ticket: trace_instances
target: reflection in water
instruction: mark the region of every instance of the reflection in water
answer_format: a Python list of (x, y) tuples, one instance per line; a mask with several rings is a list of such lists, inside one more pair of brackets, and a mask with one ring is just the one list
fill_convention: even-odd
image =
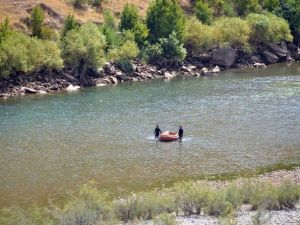
[[(59, 94), (44, 96), (28, 96), (0, 101), (0, 204), (8, 205), (21, 201), (39, 201), (51, 194), (75, 187), (93, 178), (103, 187), (118, 192), (139, 187), (143, 188), (157, 182), (166, 182), (173, 177), (189, 177), (211, 173), (226, 172), (266, 165), (279, 162), (297, 161), (300, 157), (300, 76), (299, 65), (295, 64), (289, 67), (280, 65), (263, 70), (241, 71), (228, 71), (218, 76), (195, 79), (180, 79), (168, 82), (155, 81), (145, 84), (128, 84), (105, 88), (93, 88), (70, 94)], [(162, 143), (153, 139), (153, 129), (158, 123), (162, 130), (177, 130), (179, 125), (183, 125), (185, 132), (183, 142)]]

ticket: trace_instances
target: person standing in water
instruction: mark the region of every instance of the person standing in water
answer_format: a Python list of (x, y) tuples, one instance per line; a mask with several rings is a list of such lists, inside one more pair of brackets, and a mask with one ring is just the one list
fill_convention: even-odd
[(158, 139), (160, 134), (162, 133), (158, 125), (156, 125), (156, 127), (154, 131), (155, 139)]
[(178, 134), (179, 136), (179, 140), (181, 143), (183, 136), (184, 131), (181, 125), (179, 128)]

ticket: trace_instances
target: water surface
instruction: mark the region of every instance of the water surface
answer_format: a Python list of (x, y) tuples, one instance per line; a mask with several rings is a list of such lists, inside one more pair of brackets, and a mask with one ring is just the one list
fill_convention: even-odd
[[(217, 76), (201, 78), (179, 79), (167, 82), (161, 81), (153, 81), (144, 83), (124, 84), (113, 87), (87, 89), (71, 94), (64, 93), (44, 96), (27, 96), (0, 101), (0, 205), (9, 205), (21, 202), (41, 202), (48, 196), (73, 188), (93, 178), (104, 188), (117, 192), (149, 186), (157, 182), (162, 183), (177, 177), (193, 177), (199, 175), (223, 172), (229, 172), (282, 162), (299, 162), (300, 156), (300, 64), (294, 64), (290, 66), (276, 65), (265, 70), (227, 71)], [(157, 123), (164, 130), (176, 131), (179, 125), (184, 125), (185, 137), (182, 143), (159, 143), (153, 139), (153, 129)]]

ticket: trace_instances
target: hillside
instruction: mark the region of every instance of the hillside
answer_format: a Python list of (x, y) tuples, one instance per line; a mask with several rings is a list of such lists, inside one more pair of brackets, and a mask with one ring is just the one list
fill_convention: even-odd
[[(141, 16), (144, 16), (150, 1), (148, 0), (104, 0), (101, 11), (98, 11), (91, 7), (86, 10), (79, 10), (75, 9), (69, 4), (64, 0), (0, 0), (0, 21), (8, 17), (12, 25), (17, 28), (22, 30), (26, 30), (26, 23), (28, 15), (31, 10), (35, 5), (40, 4), (46, 13), (46, 24), (56, 29), (60, 28), (64, 17), (70, 14), (74, 14), (77, 20), (81, 23), (89, 21), (99, 23), (102, 21), (102, 12), (105, 10), (111, 10), (117, 17), (123, 9), (123, 6), (127, 3), (131, 3), (135, 5), (139, 8)], [(181, 0), (181, 4), (184, 8), (188, 9), (190, 4), (190, 0)]]

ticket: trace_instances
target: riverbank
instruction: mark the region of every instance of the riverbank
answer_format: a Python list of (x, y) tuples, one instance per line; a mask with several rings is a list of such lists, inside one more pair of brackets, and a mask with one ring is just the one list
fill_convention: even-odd
[(138, 60), (133, 61), (132, 71), (123, 72), (115, 62), (108, 62), (101, 68), (96, 71), (92, 71), (84, 77), (80, 76), (74, 72), (69, 70), (64, 70), (42, 71), (32, 74), (19, 74), (5, 78), (0, 81), (0, 97), (5, 98), (11, 96), (15, 96), (29, 94), (44, 94), (62, 91), (73, 91), (81, 88), (94, 86), (101, 87), (126, 82), (135, 82), (156, 79), (171, 79), (180, 76), (192, 76), (196, 77), (213, 75), (230, 68), (242, 69), (251, 68), (260, 68), (264, 69), (268, 65), (281, 62), (294, 62), (300, 59), (300, 51), (298, 47), (291, 43), (282, 42), (275, 44), (271, 44), (260, 51), (260, 53), (248, 53), (230, 48), (225, 48), (215, 49), (195, 57), (190, 57), (180, 64), (175, 66), (161, 66), (148, 64)]

